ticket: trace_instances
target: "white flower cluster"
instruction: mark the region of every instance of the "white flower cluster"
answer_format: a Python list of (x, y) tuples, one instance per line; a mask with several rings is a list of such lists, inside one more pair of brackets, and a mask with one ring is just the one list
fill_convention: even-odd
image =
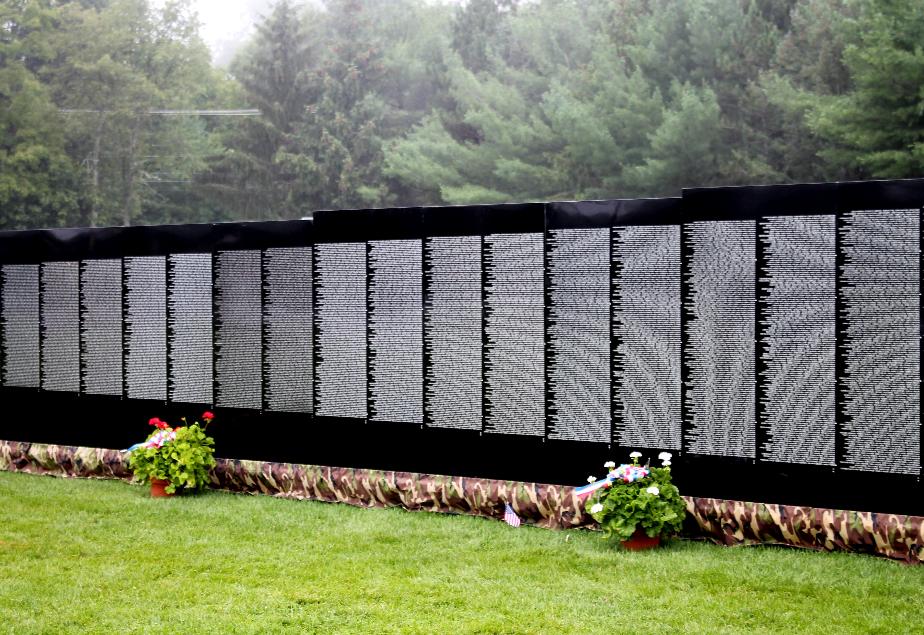
[(595, 503), (591, 508), (591, 513), (594, 514), (599, 513), (603, 511), (603, 505), (599, 503)]
[(653, 495), (654, 496), (658, 496), (660, 492), (659, 488), (655, 486), (651, 486), (646, 489), (646, 492)]
[(662, 463), (663, 468), (671, 465), (672, 454), (668, 452), (661, 452), (658, 456)]

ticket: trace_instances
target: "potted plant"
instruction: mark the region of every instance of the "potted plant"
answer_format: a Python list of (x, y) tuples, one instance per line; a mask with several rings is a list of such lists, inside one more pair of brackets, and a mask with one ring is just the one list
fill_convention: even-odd
[(184, 425), (173, 428), (167, 423), (155, 417), (148, 424), (156, 428), (145, 441), (129, 448), (129, 467), (134, 475), (134, 480), (151, 484), (151, 494), (156, 497), (173, 495), (179, 488), (185, 491), (199, 491), (207, 485), (209, 469), (215, 465), (214, 452), (214, 439), (206, 434), (206, 429), (214, 418), (213, 413), (206, 411), (201, 417), (205, 424), (200, 425), (198, 421), (187, 426), (185, 417), (181, 419)]
[(680, 530), (685, 512), (685, 505), (676, 486), (671, 481), (671, 454), (666, 452), (660, 453), (661, 467), (643, 466), (639, 464), (641, 452), (631, 452), (631, 463), (617, 466), (611, 460), (603, 465), (610, 470), (606, 477), (599, 481), (593, 476), (588, 479), (590, 485), (578, 489), (578, 495), (592, 494), (585, 504), (585, 508), (605, 532), (608, 538), (617, 538), (627, 549), (641, 549), (656, 547), (662, 538), (666, 538)]

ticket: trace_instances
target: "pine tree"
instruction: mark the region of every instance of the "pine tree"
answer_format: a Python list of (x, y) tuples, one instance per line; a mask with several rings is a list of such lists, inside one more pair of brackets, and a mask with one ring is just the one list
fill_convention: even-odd
[(674, 89), (674, 106), (666, 112), (662, 123), (650, 136), (651, 148), (643, 164), (630, 169), (626, 178), (630, 191), (638, 194), (667, 196), (676, 195), (685, 187), (716, 184), (721, 181), (722, 170), (728, 159), (729, 150), (720, 143), (721, 112), (716, 96), (709, 88), (698, 90), (689, 85), (682, 86), (676, 85)]
[(293, 136), (305, 117), (305, 105), (317, 95), (318, 86), (314, 77), (317, 61), (313, 33), (307, 25), (309, 19), (317, 19), (317, 13), (304, 13), (289, 0), (280, 0), (272, 8), (268, 16), (259, 24), (253, 41), (233, 63), (232, 72), (240, 84), (244, 101), (260, 110), (262, 116), (237, 122), (225, 132), (226, 149), (199, 179), (205, 190), (224, 203), (234, 218), (265, 219), (298, 217), (307, 212), (294, 202), (293, 192), (299, 188), (286, 158), (291, 151)]
[(380, 46), (370, 19), (368, 2), (364, 0), (330, 0), (327, 4), (325, 50), (321, 52), (321, 61), (314, 78), (318, 93), (306, 103), (304, 120), (300, 123), (280, 159), (298, 185), (292, 192), (292, 203), (302, 208), (343, 208), (376, 206), (384, 202), (386, 193), (381, 174), (382, 156), (381, 124), (386, 108), (377, 91), (383, 79), (385, 70)]
[(924, 98), (920, 89), (924, 84), (924, 48), (921, 43), (921, 35), (924, 31), (924, 4), (916, 0), (861, 0), (859, 16), (848, 24), (850, 42), (843, 53), (853, 87), (848, 94), (819, 103), (809, 116), (809, 127), (833, 144), (820, 153), (834, 165), (859, 170), (860, 175), (886, 178), (919, 177), (924, 175)]
[(452, 22), (452, 47), (459, 56), (466, 68), (475, 73), (494, 69), (498, 59), (502, 59), (510, 42), (509, 26), (507, 16), (515, 11), (519, 0), (471, 0), (455, 9)]
[(808, 125), (807, 116), (823, 103), (847, 92), (850, 87), (849, 72), (842, 59), (846, 44), (844, 24), (853, 11), (853, 3), (848, 0), (801, 0), (791, 11), (789, 30), (781, 39), (769, 71), (762, 73), (755, 89), (767, 104), (760, 127), (767, 131), (766, 154), (783, 177), (779, 180), (811, 182), (851, 179), (859, 176), (853, 170), (822, 159), (821, 154), (831, 143), (817, 135)]

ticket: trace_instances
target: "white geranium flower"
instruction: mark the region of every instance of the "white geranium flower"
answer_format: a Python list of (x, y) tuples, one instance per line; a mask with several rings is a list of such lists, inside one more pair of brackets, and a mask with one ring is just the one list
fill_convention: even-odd
[(671, 465), (671, 461), (669, 460), (663, 460), (662, 462), (662, 466), (665, 467), (667, 467)]
[(658, 496), (660, 491), (659, 491), (658, 487), (654, 486), (650, 486), (645, 491), (654, 496)]
[(635, 451), (629, 454), (629, 456), (632, 458), (638, 458), (642, 457), (642, 453), (637, 451)]
[(612, 469), (616, 466), (615, 462), (611, 460), (612, 461), (607, 461), (604, 465), (604, 467), (608, 469)]
[(594, 514), (599, 513), (603, 511), (603, 505), (599, 503), (595, 503), (591, 508), (591, 513)]
[(672, 457), (672, 454), (668, 452), (661, 452), (658, 456), (659, 459), (663, 461), (670, 461)]
[(595, 476), (588, 476), (587, 481), (589, 483), (593, 483), (597, 480)]

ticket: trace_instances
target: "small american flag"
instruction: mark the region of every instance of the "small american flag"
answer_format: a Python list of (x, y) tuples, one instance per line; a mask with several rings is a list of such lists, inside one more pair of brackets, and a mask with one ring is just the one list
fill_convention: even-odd
[(513, 527), (520, 527), (521, 521), (508, 502), (505, 506), (504, 521), (509, 525)]

